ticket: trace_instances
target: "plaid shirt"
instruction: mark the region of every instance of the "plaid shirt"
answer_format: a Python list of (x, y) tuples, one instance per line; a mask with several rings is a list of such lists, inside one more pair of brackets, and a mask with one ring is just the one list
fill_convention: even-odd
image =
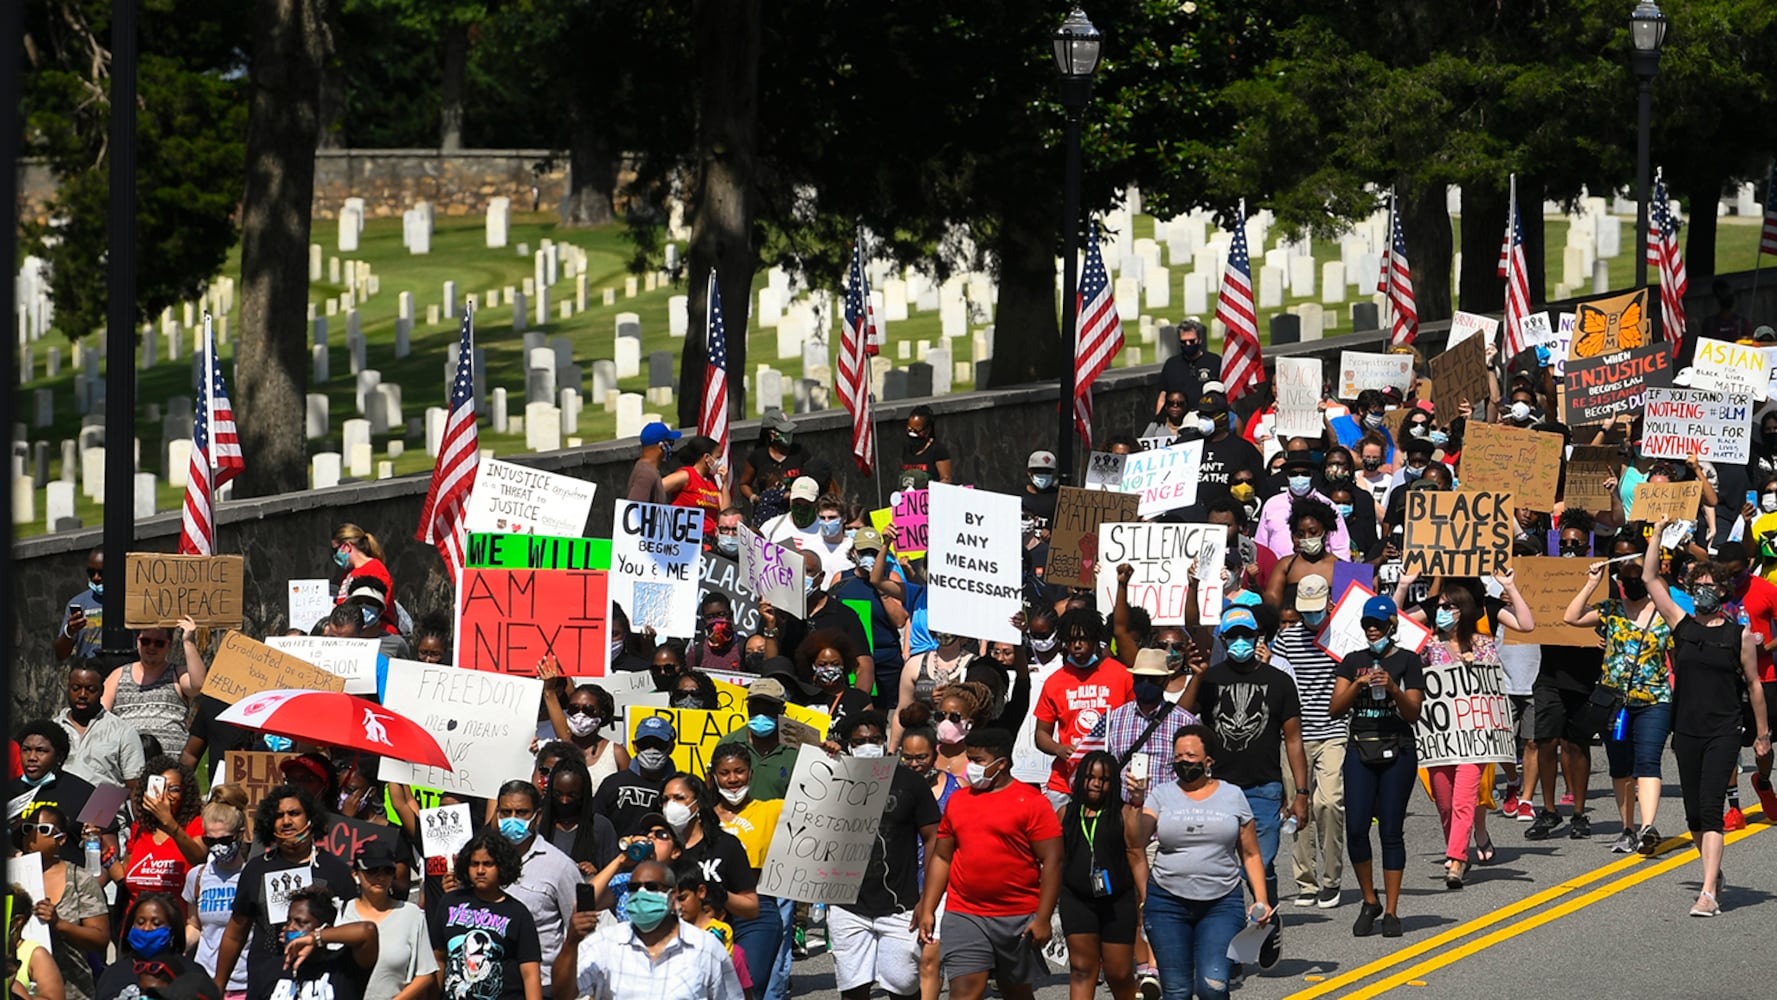
[(681, 920), (676, 937), (666, 945), (657, 962), (651, 959), (630, 922), (604, 927), (579, 944), (577, 985), (581, 995), (599, 1000), (744, 1000), (731, 957), (713, 935)]
[[(1162, 703), (1170, 709), (1153, 730), (1139, 751), (1148, 754), (1150, 776), (1170, 774), (1174, 738), (1179, 729), (1200, 721), (1196, 715), (1171, 703)], [(1152, 720), (1152, 715), (1143, 714), (1134, 700), (1110, 710), (1106, 720), (1106, 749), (1114, 756), (1120, 758), (1129, 751)]]

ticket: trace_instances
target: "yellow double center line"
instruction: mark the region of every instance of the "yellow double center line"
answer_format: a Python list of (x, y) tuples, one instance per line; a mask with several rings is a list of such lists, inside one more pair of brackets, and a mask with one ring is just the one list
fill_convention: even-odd
[[(1409, 983), (1425, 975), (1682, 866), (1701, 857), (1697, 848), (1692, 846), (1670, 858), (1655, 860), (1633, 855), (1554, 886), (1304, 990), (1288, 995), (1284, 1000), (1306, 1000), (1326, 996), (1495, 925), (1504, 922), (1593, 884), (1634, 868), (1632, 873), (1591, 891), (1431, 957), (1344, 996), (1341, 1000), (1364, 1000)], [(1729, 845), (1771, 827), (1766, 823), (1726, 835)], [(1757, 806), (1746, 811), (1749, 816), (1757, 812)], [(1666, 844), (1687, 842), (1682, 837)]]

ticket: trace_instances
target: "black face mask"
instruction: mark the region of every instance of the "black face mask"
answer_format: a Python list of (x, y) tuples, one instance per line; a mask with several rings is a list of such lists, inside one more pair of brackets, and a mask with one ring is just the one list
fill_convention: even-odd
[(1577, 557), (1587, 555), (1589, 547), (1585, 542), (1578, 542), (1576, 543), (1562, 543), (1559, 550), (1562, 557)]
[(743, 664), (747, 672), (752, 673), (759, 673), (765, 658), (762, 651), (747, 652), (742, 656)]
[(1202, 778), (1207, 774), (1207, 763), (1200, 761), (1175, 761), (1172, 766), (1175, 775), (1181, 783), (1189, 784)]
[(1195, 359), (1201, 355), (1203, 348), (1201, 342), (1180, 342), (1180, 349), (1182, 356), (1188, 359)]
[(1374, 472), (1379, 470), (1382, 463), (1381, 458), (1370, 458), (1366, 457), (1361, 460), (1364, 468), (1367, 472)]

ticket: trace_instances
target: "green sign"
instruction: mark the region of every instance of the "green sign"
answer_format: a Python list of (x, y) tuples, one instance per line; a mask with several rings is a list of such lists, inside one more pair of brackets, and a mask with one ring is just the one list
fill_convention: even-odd
[(510, 569), (558, 569), (609, 570), (612, 542), (608, 539), (517, 534), (470, 533), (467, 538), (466, 567), (471, 568)]

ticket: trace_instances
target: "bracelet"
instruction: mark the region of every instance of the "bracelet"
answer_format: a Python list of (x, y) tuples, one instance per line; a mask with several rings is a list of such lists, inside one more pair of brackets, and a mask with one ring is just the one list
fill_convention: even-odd
[(779, 629), (775, 628), (771, 628), (767, 629), (761, 629), (760, 634), (768, 638), (774, 638), (779, 634)]

